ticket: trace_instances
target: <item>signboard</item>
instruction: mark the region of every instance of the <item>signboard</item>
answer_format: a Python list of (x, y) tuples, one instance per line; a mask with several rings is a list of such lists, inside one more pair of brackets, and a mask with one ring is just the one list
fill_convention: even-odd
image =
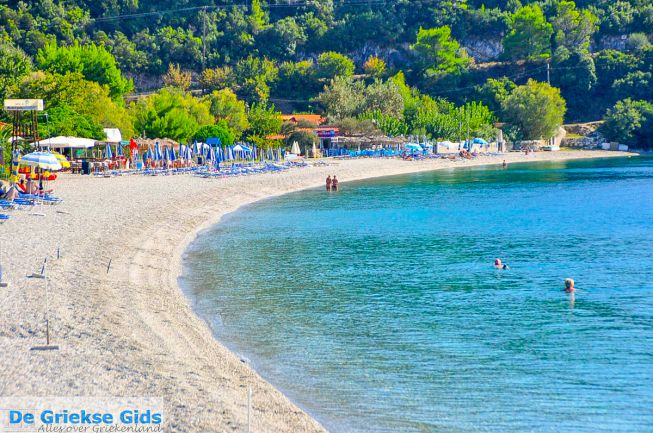
[(323, 138), (328, 138), (335, 137), (336, 135), (336, 131), (334, 130), (327, 130), (321, 129), (323, 130), (318, 130), (317, 133), (318, 137)]
[(44, 107), (43, 100), (41, 99), (4, 99), (4, 109), (7, 111), (43, 111)]

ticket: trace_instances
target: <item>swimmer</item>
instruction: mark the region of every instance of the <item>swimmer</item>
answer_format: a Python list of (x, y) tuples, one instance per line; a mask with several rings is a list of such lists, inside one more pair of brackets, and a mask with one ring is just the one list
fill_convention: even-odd
[(565, 280), (565, 292), (570, 293), (576, 292), (575, 291), (574, 283), (575, 285), (574, 279), (568, 278), (566, 279)]
[(494, 263), (494, 267), (498, 269), (509, 269), (509, 266), (506, 264), (502, 263), (501, 259), (497, 258), (496, 258)]

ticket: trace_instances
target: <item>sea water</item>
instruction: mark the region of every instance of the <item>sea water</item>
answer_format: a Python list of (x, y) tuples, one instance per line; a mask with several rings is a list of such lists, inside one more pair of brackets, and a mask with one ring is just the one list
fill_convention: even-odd
[[(448, 170), (345, 183), (338, 193), (326, 193), (322, 188), (290, 194), (251, 205), (225, 217), (221, 224), (202, 234), (186, 253), (183, 282), (200, 316), (209, 322), (218, 339), (250, 361), (258, 372), (333, 432), (653, 432), (653, 158), (623, 158)], [(573, 298), (563, 291), (565, 277), (574, 277), (578, 290)], [(498, 271), (492, 265), (500, 257), (511, 269)]]

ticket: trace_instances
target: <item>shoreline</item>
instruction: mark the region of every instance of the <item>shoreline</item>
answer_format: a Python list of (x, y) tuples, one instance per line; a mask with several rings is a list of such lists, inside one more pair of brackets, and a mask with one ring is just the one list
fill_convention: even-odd
[[(342, 182), (424, 171), (509, 163), (558, 161), (635, 155), (623, 152), (593, 151), (535, 153), (526, 158), (521, 152), (455, 163), (447, 160), (404, 161), (392, 159), (329, 160), (334, 165), (292, 169), (283, 173), (221, 179), (204, 179), (192, 176), (120, 177), (110, 179), (65, 175), (54, 184), (55, 192), (66, 200), (61, 205), (44, 208), (45, 217), (31, 216), (29, 209), (12, 212), (11, 220), (0, 226), (2, 245), (0, 256), (10, 286), (0, 291), (2, 314), (0, 321), (0, 343), (5, 350), (0, 358), (0, 393), (4, 396), (84, 395), (93, 396), (150, 396), (163, 398), (168, 422), (164, 431), (241, 431), (246, 423), (246, 395), (248, 386), (252, 386), (253, 431), (324, 431), (323, 427), (215, 339), (208, 324), (195, 313), (191, 301), (179, 284), (184, 253), (201, 232), (217, 224), (227, 214), (253, 202), (291, 192), (321, 186), (327, 174), (337, 174)], [(59, 352), (30, 352), (29, 348), (44, 342), (43, 284), (24, 276), (39, 269), (45, 256), (49, 257), (51, 331)], [(56, 260), (57, 247), (63, 256)], [(112, 269), (105, 273), (109, 259)]]

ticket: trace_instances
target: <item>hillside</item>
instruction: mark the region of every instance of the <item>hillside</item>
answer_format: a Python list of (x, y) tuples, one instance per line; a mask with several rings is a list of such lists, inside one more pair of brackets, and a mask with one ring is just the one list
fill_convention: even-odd
[[(384, 80), (401, 72), (407, 85), (434, 98), (444, 98), (458, 105), (479, 100), (500, 116), (500, 94), (532, 79), (549, 82), (559, 89), (566, 102), (566, 122), (599, 120), (616, 102), (625, 98), (648, 101), (653, 99), (653, 51), (650, 40), (653, 23), (653, 5), (650, 0), (509, 1), (485, 0), (372, 0), (230, 1), (192, 0), (142, 1), (38, 0), (14, 2), (0, 7), (0, 25), (5, 51), (15, 47), (25, 52), (35, 69), (64, 73), (67, 69), (52, 65), (62, 60), (58, 47), (91, 45), (104, 48), (113, 56), (120, 72), (131, 81), (123, 93), (152, 91), (164, 86), (163, 75), (177, 67), (177, 78), (206, 93), (229, 88), (248, 104), (265, 103), (270, 99), (289, 109), (318, 111), (325, 108), (314, 100), (332, 78), (344, 74)], [(5, 97), (14, 83), (5, 83), (0, 89)]]

